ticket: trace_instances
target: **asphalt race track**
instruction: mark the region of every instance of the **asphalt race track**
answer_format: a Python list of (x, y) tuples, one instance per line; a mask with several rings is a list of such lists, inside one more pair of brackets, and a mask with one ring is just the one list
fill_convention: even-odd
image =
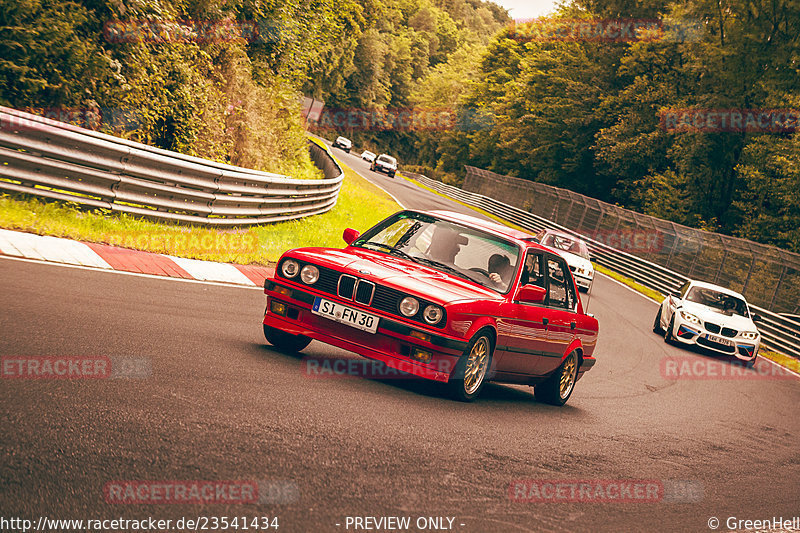
[[(560, 408), (538, 403), (529, 388), (489, 384), (475, 404), (451, 402), (435, 384), (415, 380), (313, 374), (307, 357), (323, 367), (341, 360), (365, 361), (353, 354), (312, 341), (301, 356), (278, 352), (265, 343), (261, 330), (264, 296), (260, 290), (143, 277), (0, 258), (0, 356), (108, 356), (113, 361), (136, 361), (147, 369), (119, 379), (2, 379), (0, 510), (3, 517), (79, 519), (278, 516), (279, 531), (354, 532), (353, 517), (412, 517), (450, 517), (453, 531), (709, 531), (709, 518), (737, 519), (791, 518), (800, 515), (800, 377), (773, 374), (771, 362), (733, 379), (718, 373), (728, 362), (668, 345), (650, 330), (657, 305), (603, 276), (595, 281), (589, 307), (601, 323), (596, 367), (579, 382), (567, 406)], [(108, 503), (104, 489), (110, 481), (259, 480), (288, 488), (282, 503), (148, 504)], [(662, 487), (658, 500), (596, 501), (512, 501), (514, 484), (522, 479), (543, 487), (547, 481), (604, 485), (637, 481)], [(446, 208), (448, 201), (415, 188), (405, 180), (374, 173), (371, 177), (409, 208)], [(673, 376), (663, 369), (667, 355), (694, 364), (694, 376)], [(337, 150), (334, 154), (367, 176), (366, 164)], [(716, 368), (714, 375), (698, 376), (698, 368)]]

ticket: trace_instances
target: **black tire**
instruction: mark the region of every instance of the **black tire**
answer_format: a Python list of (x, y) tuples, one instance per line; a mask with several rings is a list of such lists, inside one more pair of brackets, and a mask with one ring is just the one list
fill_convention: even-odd
[(291, 352), (298, 352), (305, 348), (310, 343), (312, 339), (306, 336), (300, 335), (295, 335), (287, 333), (267, 325), (263, 325), (264, 335), (267, 341), (275, 347), (282, 351)]
[(665, 343), (669, 344), (673, 344), (674, 342), (673, 332), (674, 326), (674, 316), (673, 316), (667, 329), (664, 334), (664, 339)]
[[(479, 395), (486, 382), (486, 377), (490, 371), (494, 346), (492, 335), (486, 330), (481, 330), (471, 339), (456, 366), (447, 385), (451, 396), (458, 401), (471, 402)], [(471, 359), (477, 362), (478, 367), (468, 366)]]
[(657, 314), (655, 318), (653, 328), (653, 332), (657, 334), (662, 335), (664, 334), (664, 330), (661, 326), (662, 307), (660, 306)]
[(577, 353), (573, 351), (565, 359), (559, 367), (548, 379), (534, 387), (534, 394), (537, 400), (541, 402), (557, 406), (562, 406), (567, 402), (573, 391), (577, 380), (578, 368), (578, 358)]
[(396, 173), (392, 172), (387, 175), (392, 178), (396, 175), (394, 174)]

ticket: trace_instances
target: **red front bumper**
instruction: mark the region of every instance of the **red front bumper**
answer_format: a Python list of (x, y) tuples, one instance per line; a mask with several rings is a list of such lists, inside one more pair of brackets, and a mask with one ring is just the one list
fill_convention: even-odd
[[(263, 324), (291, 334), (305, 335), (311, 338), (358, 354), (368, 358), (380, 361), (392, 368), (426, 379), (442, 382), (447, 382), (458, 360), (462, 354), (466, 342), (460, 339), (450, 339), (440, 336), (436, 338), (446, 340), (449, 346), (441, 346), (392, 330), (401, 329), (414, 330), (391, 318), (381, 316), (377, 332), (373, 334), (328, 319), (312, 313), (310, 304), (268, 290), (264, 290), (268, 297), (287, 305), (287, 316), (271, 313), (268, 301)], [(412, 359), (409, 354), (416, 348), (431, 353), (431, 363), (425, 363)], [(326, 294), (324, 298), (339, 300)], [(346, 305), (350, 302), (341, 302)]]

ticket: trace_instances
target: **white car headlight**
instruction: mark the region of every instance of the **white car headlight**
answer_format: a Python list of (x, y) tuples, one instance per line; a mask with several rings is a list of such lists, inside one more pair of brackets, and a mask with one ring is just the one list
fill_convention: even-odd
[(292, 278), (296, 276), (300, 270), (299, 265), (295, 260), (291, 259), (286, 259), (281, 268), (284, 276), (288, 278)]
[(304, 266), (300, 272), (300, 276), (303, 282), (309, 285), (311, 285), (317, 282), (319, 278), (319, 271), (317, 267), (309, 264)]
[(700, 322), (699, 318), (694, 315), (683, 310), (681, 310), (680, 313), (682, 318), (688, 322), (696, 324), (699, 324)]
[(416, 315), (419, 310), (419, 301), (414, 298), (409, 296), (402, 299), (400, 303), (399, 307), (401, 314), (407, 317), (412, 317)]
[(433, 325), (437, 324), (443, 317), (443, 311), (440, 307), (433, 305), (428, 305), (425, 309), (423, 315), (425, 321), (430, 324)]
[(760, 333), (756, 332), (746, 331), (741, 333), (742, 338), (750, 340), (754, 340), (758, 338)]

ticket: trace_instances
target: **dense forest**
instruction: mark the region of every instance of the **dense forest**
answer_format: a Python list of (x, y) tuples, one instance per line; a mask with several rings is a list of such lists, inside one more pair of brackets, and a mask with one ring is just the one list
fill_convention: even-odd
[[(157, 146), (240, 165), (301, 176), (314, 174), (306, 152), (299, 95), (321, 98), (331, 110), (448, 110), (458, 119), (443, 128), (314, 127), (314, 131), (353, 138), (357, 146), (398, 155), (401, 165), (453, 183), (463, 178), (465, 164), (564, 187), (646, 213), (686, 224), (800, 251), (800, 140), (793, 129), (664, 128), (663, 115), (670, 110), (800, 110), (800, 0), (651, 0), (572, 0), (548, 20), (515, 24), (497, 4), (477, 0), (235, 0), (223, 2), (208, 0), (0, 0), (0, 104), (36, 111), (66, 109), (78, 123), (99, 112), (98, 128)], [(541, 25), (547, 21), (659, 20), (658, 34), (630, 39), (542, 38)]]

